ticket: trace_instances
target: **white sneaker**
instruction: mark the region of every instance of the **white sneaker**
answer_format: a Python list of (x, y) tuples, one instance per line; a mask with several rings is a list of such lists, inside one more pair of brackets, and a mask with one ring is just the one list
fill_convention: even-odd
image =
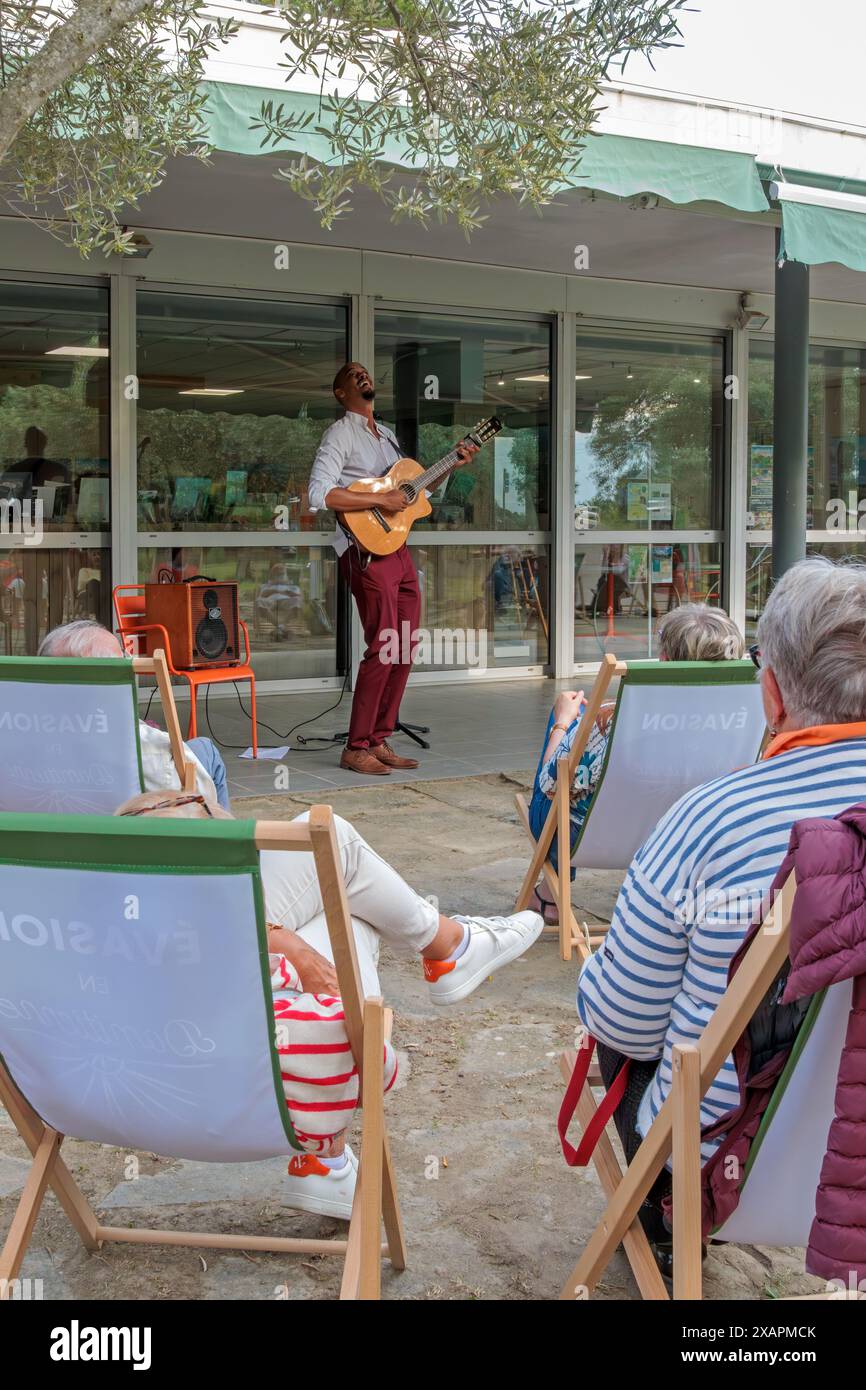
[(455, 920), (469, 927), (469, 943), (462, 955), (455, 961), (424, 960), (424, 975), (429, 985), (432, 1002), (438, 1005), (449, 1005), (464, 999), (494, 972), (523, 954), (537, 939), (545, 926), (542, 916), (534, 912), (524, 911), (508, 917), (489, 918), (456, 916)]
[(288, 1183), (282, 1194), (286, 1204), (296, 1209), (347, 1221), (351, 1218), (358, 1168), (358, 1159), (347, 1144), (344, 1150), (349, 1162), (340, 1170), (330, 1169), (314, 1155), (305, 1153), (293, 1155), (288, 1166)]

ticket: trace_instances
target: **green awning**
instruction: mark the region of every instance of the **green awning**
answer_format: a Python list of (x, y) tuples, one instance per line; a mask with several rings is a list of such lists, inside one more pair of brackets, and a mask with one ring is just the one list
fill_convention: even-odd
[(781, 254), (787, 259), (813, 265), (835, 262), (855, 270), (866, 271), (866, 213), (785, 200), (780, 203), (782, 216)]
[[(338, 162), (325, 128), (327, 117), (318, 115), (318, 94), (294, 92), (285, 88), (274, 89), (218, 82), (205, 82), (200, 85), (208, 97), (206, 138), (216, 150), (244, 155), (276, 154), (286, 158), (292, 155), (306, 154), (310, 159), (325, 165)], [(297, 132), (291, 145), (276, 147), (272, 144), (262, 145), (263, 131), (251, 129), (252, 123), (259, 120), (262, 105), (270, 102), (275, 113), (281, 105), (286, 115), (309, 117), (309, 125)], [(409, 153), (395, 140), (386, 145), (382, 157), (384, 162), (408, 166), (412, 165)]]
[(579, 171), (571, 181), (575, 185), (624, 197), (645, 193), (655, 194), (675, 204), (709, 201), (747, 212), (767, 212), (768, 204), (753, 156), (748, 154), (609, 134), (588, 135)]
[[(768, 206), (754, 158), (748, 154), (607, 134), (588, 135), (579, 170), (560, 187), (581, 187), (622, 197), (649, 192), (676, 204), (710, 201), (744, 212), (767, 212)], [(275, 153), (273, 146), (262, 149), (262, 132), (251, 129), (252, 122), (258, 120), (262, 103), (271, 102), (275, 111), (282, 104), (284, 111), (311, 117), (307, 126), (297, 133), (292, 146), (275, 152), (283, 155), (300, 154), (325, 165), (336, 161), (323, 121), (317, 114), (318, 95), (218, 82), (203, 83), (208, 96), (208, 138), (216, 150), (248, 155)], [(395, 139), (382, 151), (382, 161), (410, 169), (413, 164), (411, 153)]]

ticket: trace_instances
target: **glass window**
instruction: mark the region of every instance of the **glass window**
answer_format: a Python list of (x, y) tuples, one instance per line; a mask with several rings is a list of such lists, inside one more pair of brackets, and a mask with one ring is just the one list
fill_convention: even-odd
[(721, 493), (724, 470), (723, 346), (721, 340), (657, 340), (650, 337), (580, 334), (577, 341), (575, 447), (575, 523), (577, 530), (708, 530), (721, 526)]
[(45, 531), (106, 531), (110, 528), (109, 432), (108, 294), (98, 288), (4, 284), (0, 298), (0, 494), (6, 500), (30, 501), (30, 516), (35, 519), (37, 502), (41, 503), (42, 523)]
[(111, 627), (110, 598), (111, 565), (109, 548), (68, 549), (26, 548), (0, 550), (0, 639), (3, 655), (34, 655), (43, 637), (55, 627), (78, 618), (89, 618)]
[(512, 545), (419, 545), (412, 548), (422, 599), (420, 628), (424, 634), (415, 670), (475, 667), (485, 669), (547, 664), (549, 637), (549, 546), (516, 544)]
[(107, 544), (84, 549), (51, 548), (36, 541), (42, 533), (103, 533), (106, 543), (110, 526), (108, 293), (105, 289), (6, 282), (0, 294), (0, 535), (16, 547), (0, 550), (0, 635), (5, 653), (33, 654), (47, 630), (79, 616), (110, 622), (110, 551)]
[(319, 531), (333, 527), (333, 518), (309, 512), (307, 487), (310, 469), (323, 430), (341, 413), (330, 388), (335, 372), (347, 359), (348, 316), (345, 307), (141, 291), (138, 296), (138, 519), (140, 532), (221, 530), (242, 532), (274, 529), (277, 506), (288, 510), (278, 515), (281, 529)]
[(575, 662), (596, 662), (608, 651), (624, 659), (644, 659), (658, 656), (654, 620), (684, 603), (705, 602), (713, 606), (720, 606), (720, 546), (716, 544), (694, 544), (683, 541), (669, 544), (635, 544), (577, 545), (575, 552)]
[(139, 549), (139, 581), (160, 582), (169, 576), (177, 582), (200, 574), (218, 581), (237, 581), (239, 616), (248, 625), (254, 670), (258, 679), (316, 678), (334, 675), (336, 659), (337, 601), (337, 559), (331, 546), (225, 547), (215, 545), (206, 547), (143, 547)]
[(394, 430), (406, 455), (428, 466), (444, 455), (478, 420), (495, 414), (503, 421), (504, 429), (469, 465), (452, 473), (432, 496), (433, 512), (412, 530), (549, 530), (551, 325), (479, 318), (463, 319), (442, 315), (380, 311), (376, 316), (375, 379), (377, 412)]
[[(863, 518), (859, 533), (866, 532), (866, 352), (858, 348), (831, 347), (812, 344), (809, 357), (807, 528), (837, 532), (840, 544), (850, 532), (858, 533), (858, 522)], [(756, 530), (772, 529), (773, 392), (773, 341), (762, 338), (750, 342), (749, 395), (749, 492), (747, 525)]]
[[(833, 559), (866, 558), (866, 350), (811, 344), (809, 354), (808, 419), (807, 529), (824, 533), (819, 541), (807, 543), (807, 554), (823, 554)], [(753, 542), (747, 546), (746, 589), (747, 633), (752, 637), (771, 586), (772, 550), (769, 533), (772, 529), (773, 434), (773, 339), (760, 338), (750, 342), (749, 393), (749, 458), (747, 524), (749, 530), (766, 533), (765, 543)]]
[[(764, 544), (750, 543), (747, 547), (746, 586), (746, 634), (749, 641), (754, 641), (758, 620), (762, 614), (772, 587), (772, 546), (768, 543)], [(855, 561), (861, 564), (866, 563), (866, 534), (858, 544), (856, 536), (852, 535), (838, 542), (827, 540), (806, 543), (806, 556), (823, 556), (837, 563)]]

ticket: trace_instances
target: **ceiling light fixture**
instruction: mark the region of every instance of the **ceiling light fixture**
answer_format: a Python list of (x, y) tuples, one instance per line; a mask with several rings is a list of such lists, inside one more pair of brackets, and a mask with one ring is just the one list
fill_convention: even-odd
[(66, 345), (47, 350), (45, 355), (52, 355), (74, 357), (101, 358), (109, 358), (109, 347), (82, 345)]
[(191, 388), (178, 391), (178, 395), (189, 396), (220, 397), (232, 396), (243, 393), (243, 388)]

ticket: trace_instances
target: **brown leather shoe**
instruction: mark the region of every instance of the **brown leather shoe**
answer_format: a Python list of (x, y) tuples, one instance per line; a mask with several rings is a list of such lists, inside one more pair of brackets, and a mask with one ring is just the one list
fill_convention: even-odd
[(386, 741), (376, 747), (371, 747), (369, 751), (381, 762), (390, 768), (403, 769), (416, 769), (419, 765), (418, 760), (398, 756)]
[(344, 748), (340, 760), (340, 767), (355, 772), (368, 775), (390, 775), (390, 768), (373, 755), (372, 750), (362, 749)]

